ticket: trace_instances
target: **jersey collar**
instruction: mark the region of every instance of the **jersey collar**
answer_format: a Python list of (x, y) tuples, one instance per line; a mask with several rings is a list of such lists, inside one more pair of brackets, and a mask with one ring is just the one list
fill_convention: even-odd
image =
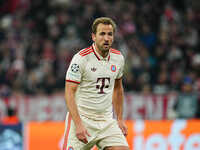
[(94, 51), (95, 56), (96, 56), (99, 61), (109, 61), (110, 59), (110, 50), (107, 57), (105, 57), (105, 58), (100, 55), (97, 51), (95, 47), (95, 42), (94, 44), (93, 42), (92, 47)]

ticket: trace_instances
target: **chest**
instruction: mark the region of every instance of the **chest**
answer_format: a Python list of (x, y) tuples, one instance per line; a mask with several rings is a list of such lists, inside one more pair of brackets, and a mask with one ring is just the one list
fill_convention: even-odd
[(94, 61), (87, 63), (85, 67), (85, 70), (83, 78), (87, 80), (88, 80), (92, 81), (97, 82), (97, 80), (104, 78), (106, 79), (104, 80), (112, 80), (116, 79), (117, 75), (119, 72), (120, 66), (116, 62), (108, 61)]

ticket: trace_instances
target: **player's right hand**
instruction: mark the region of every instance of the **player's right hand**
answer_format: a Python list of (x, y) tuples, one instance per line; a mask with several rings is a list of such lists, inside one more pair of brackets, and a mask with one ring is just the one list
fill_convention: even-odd
[(88, 143), (87, 136), (91, 136), (88, 132), (86, 128), (85, 128), (83, 124), (79, 124), (76, 128), (76, 136), (78, 139), (79, 140), (84, 143), (87, 144)]

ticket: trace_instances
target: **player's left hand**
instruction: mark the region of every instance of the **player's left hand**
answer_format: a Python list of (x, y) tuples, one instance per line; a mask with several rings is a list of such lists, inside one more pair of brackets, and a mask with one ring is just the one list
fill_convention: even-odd
[(126, 125), (123, 120), (118, 120), (118, 124), (120, 129), (121, 129), (123, 134), (125, 135), (123, 136), (127, 136), (128, 133), (128, 129)]

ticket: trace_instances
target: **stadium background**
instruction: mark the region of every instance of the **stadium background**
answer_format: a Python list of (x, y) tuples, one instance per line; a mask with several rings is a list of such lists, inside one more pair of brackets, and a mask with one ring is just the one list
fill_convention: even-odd
[[(200, 150), (200, 105), (199, 101), (200, 83), (200, 44), (199, 40), (200, 26), (200, 0), (33, 0), (0, 0), (0, 123), (0, 150), (42, 150), (46, 149), (51, 150), (59, 150), (62, 144), (62, 138), (63, 134), (66, 109), (63, 93), (64, 92), (65, 76), (66, 70), (73, 55), (79, 50), (91, 44), (90, 29), (92, 21), (97, 17), (106, 16), (113, 18), (116, 22), (118, 26), (114, 47), (122, 52), (126, 59), (125, 74), (123, 79), (125, 91), (124, 119), (126, 119), (129, 130), (128, 141), (132, 149), (137, 150)], [(7, 114), (7, 109), (13, 109), (20, 122), (14, 125), (5, 121)]]

